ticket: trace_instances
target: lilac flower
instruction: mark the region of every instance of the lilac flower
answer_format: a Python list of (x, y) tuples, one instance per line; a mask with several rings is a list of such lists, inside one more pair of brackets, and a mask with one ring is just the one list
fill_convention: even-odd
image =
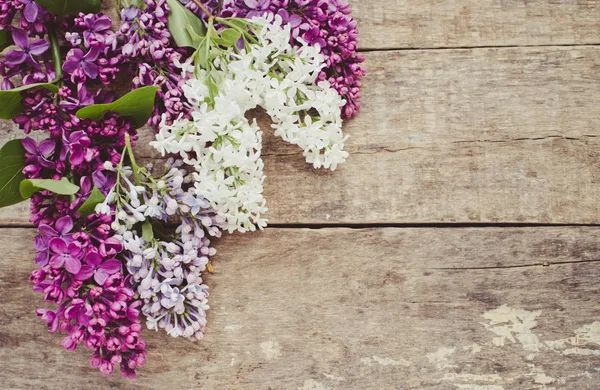
[(99, 253), (89, 252), (84, 261), (86, 264), (81, 267), (80, 271), (76, 274), (76, 279), (83, 281), (93, 277), (96, 282), (99, 286), (103, 286), (109, 277), (114, 274), (121, 271), (122, 267), (120, 261), (115, 259), (110, 259), (103, 262), (103, 258)]
[(72, 218), (69, 216), (64, 216), (56, 221), (54, 228), (46, 224), (41, 224), (38, 226), (38, 230), (45, 235), (51, 238), (60, 238), (64, 241), (68, 242), (72, 241), (72, 234), (70, 233), (74, 226)]
[(72, 274), (77, 274), (82, 267), (80, 259), (81, 259), (81, 251), (78, 245), (72, 242), (68, 244), (61, 238), (53, 238), (50, 242), (49, 246), (51, 251), (54, 255), (50, 259), (49, 265), (53, 268), (56, 269), (60, 268), (64, 266), (66, 270)]
[(94, 63), (98, 58), (99, 54), (99, 49), (96, 47), (92, 47), (85, 55), (82, 49), (74, 49), (70, 50), (66, 57), (66, 61), (63, 65), (63, 71), (67, 73), (71, 74), (71, 81), (75, 83), (78, 80), (84, 79), (85, 76), (91, 79), (96, 79), (99, 73), (99, 69), (98, 65)]
[(54, 169), (56, 163), (50, 160), (51, 156), (54, 154), (56, 146), (56, 142), (51, 139), (42, 140), (37, 146), (36, 141), (29, 137), (27, 137), (21, 141), (26, 152), (27, 164), (39, 165), (40, 167), (48, 169)]
[(36, 39), (29, 41), (28, 35), (23, 30), (14, 28), (12, 32), (13, 42), (22, 50), (15, 49), (6, 53), (5, 60), (8, 67), (15, 67), (26, 62), (39, 67), (39, 65), (33, 56), (38, 56), (43, 54), (49, 49), (49, 43), (44, 39)]
[(109, 31), (111, 27), (112, 23), (110, 17), (103, 15), (98, 16), (90, 14), (83, 17), (83, 21), (87, 29), (83, 34), (86, 47), (96, 46), (101, 45), (105, 43), (107, 38), (107, 32), (109, 32), (109, 37), (113, 33)]
[(271, 0), (244, 0), (245, 5), (252, 10), (248, 13), (246, 17), (251, 18), (257, 16), (262, 16), (266, 12), (267, 12), (271, 4)]
[(36, 22), (37, 17), (40, 12), (40, 7), (32, 0), (18, 0), (20, 3), (25, 5), (25, 7), (23, 11), (23, 14), (25, 18), (29, 23), (33, 23)]
[(308, 31), (304, 33), (303, 38), (306, 42), (312, 46), (316, 46), (317, 45), (322, 48), (326, 46), (327, 45), (325, 41), (321, 36), (321, 30), (317, 27), (313, 27), (308, 30)]

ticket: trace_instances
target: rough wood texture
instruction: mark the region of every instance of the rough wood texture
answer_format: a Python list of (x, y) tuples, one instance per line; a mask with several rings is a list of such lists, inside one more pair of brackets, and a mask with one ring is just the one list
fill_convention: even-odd
[(3, 388), (86, 388), (321, 389), (540, 389), (544, 388), (577, 389), (594, 388), (599, 383), (600, 326), (597, 300), (599, 271), (598, 267), (600, 228), (561, 228), (507, 229), (483, 228), (479, 229), (324, 229), (320, 230), (270, 229), (261, 234), (231, 236), (219, 241), (215, 275), (209, 277), (212, 307), (206, 339), (196, 344), (169, 338), (162, 334), (148, 333), (150, 359), (135, 382), (102, 378), (87, 365), (87, 351), (67, 352), (59, 347), (60, 336), (46, 333), (45, 325), (32, 314), (42, 298), (32, 292), (26, 278), (31, 268), (33, 229), (3, 229), (0, 244), (5, 255), (0, 263), (0, 292), (4, 298), (0, 310), (0, 357), (4, 363), (0, 378)]
[(448, 1), (398, 0), (350, 0), (360, 28), (360, 47), (366, 49), (425, 48), (481, 46), (501, 46), (600, 44), (600, 0), (452, 0)]
[[(517, 48), (367, 53), (369, 72), (365, 82), (363, 108), (359, 117), (347, 123), (346, 132), (352, 136), (347, 146), (352, 157), (335, 173), (314, 170), (304, 163), (300, 150), (273, 138), (268, 121), (261, 121), (266, 132), (264, 152), (267, 178), (265, 194), (269, 203), (271, 223), (353, 223), (517, 222), (530, 223), (595, 223), (600, 221), (598, 174), (600, 136), (600, 47), (563, 48)], [(27, 224), (27, 204), (8, 210), (0, 210), (0, 224)], [(148, 130), (138, 148), (141, 156), (156, 156), (147, 144), (152, 134)], [(1, 122), (0, 143), (17, 135), (8, 122)]]

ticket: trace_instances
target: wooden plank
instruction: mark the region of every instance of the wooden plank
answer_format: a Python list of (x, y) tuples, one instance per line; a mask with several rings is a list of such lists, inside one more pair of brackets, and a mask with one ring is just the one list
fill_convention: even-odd
[[(600, 221), (600, 211), (597, 201), (600, 197), (599, 177), (600, 93), (600, 47), (554, 48), (516, 48), (367, 53), (367, 64), (370, 69), (364, 88), (363, 111), (356, 119), (348, 122), (345, 131), (352, 136), (347, 146), (351, 156), (347, 163), (334, 173), (314, 170), (304, 163), (299, 150), (272, 137), (268, 121), (261, 118), (262, 128), (266, 130), (264, 152), (267, 178), (265, 191), (270, 210), (267, 216), (272, 223), (286, 224), (295, 223), (426, 223), (449, 222), (593, 223)], [(27, 204), (0, 211), (0, 224), (27, 224)], [(139, 146), (141, 156), (156, 157), (147, 144), (153, 134), (147, 130)], [(0, 129), (0, 143), (18, 135), (5, 120)]]
[(27, 277), (33, 266), (32, 229), (2, 229), (0, 239), (4, 254), (0, 262), (0, 291), (4, 299), (0, 309), (0, 357), (4, 363), (0, 376), (4, 388), (92, 388), (111, 388), (336, 389), (529, 389), (574, 389), (595, 388), (599, 382), (600, 330), (598, 296), (600, 228), (458, 229), (272, 229), (263, 233), (228, 236), (217, 243), (216, 273), (208, 278), (212, 308), (205, 340), (195, 343), (172, 339), (161, 333), (148, 333), (148, 363), (134, 383), (114, 377), (105, 379), (87, 365), (88, 351), (66, 352), (59, 347), (60, 336), (47, 334), (45, 325), (32, 314), (42, 298), (32, 292)]
[[(354, 16), (358, 23), (359, 33), (359, 46), (361, 50), (414, 48), (442, 48), (497, 46), (566, 45), (600, 44), (600, 0), (565, 0), (559, 1), (537, 0), (471, 0), (433, 1), (425, 2), (421, 0), (350, 0)], [(117, 21), (113, 0), (104, 0), (104, 10)]]
[(565, 0), (559, 1), (537, 0), (464, 0), (442, 1), (402, 0), (350, 0), (359, 25), (359, 44), (362, 49), (433, 48), (446, 47), (503, 46), (600, 44), (600, 0)]

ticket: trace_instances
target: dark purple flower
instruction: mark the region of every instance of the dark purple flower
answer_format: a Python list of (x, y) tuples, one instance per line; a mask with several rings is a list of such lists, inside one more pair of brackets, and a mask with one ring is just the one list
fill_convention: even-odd
[(317, 27), (313, 27), (303, 34), (303, 38), (306, 42), (312, 46), (320, 45), (318, 47), (322, 48), (326, 46), (326, 42), (325, 41), (321, 36), (321, 30)]
[(56, 164), (49, 159), (54, 153), (56, 146), (56, 142), (51, 139), (46, 139), (40, 142), (37, 146), (36, 141), (28, 137), (22, 140), (22, 145), (26, 152), (27, 164), (35, 164), (47, 169), (54, 169)]
[(23, 30), (14, 28), (12, 32), (13, 42), (22, 50), (15, 49), (6, 53), (5, 58), (6, 65), (12, 68), (24, 63), (27, 62), (35, 66), (40, 66), (32, 56), (38, 56), (43, 54), (49, 49), (49, 42), (43, 39), (36, 39), (29, 41), (28, 35)]
[(99, 66), (94, 62), (98, 59), (99, 53), (99, 49), (96, 47), (92, 47), (86, 54), (80, 49), (74, 49), (70, 50), (66, 57), (66, 61), (63, 65), (63, 71), (71, 74), (71, 78), (72, 82), (77, 82), (74, 80), (82, 79), (84, 75), (91, 79), (97, 79), (99, 72)]
[(20, 3), (25, 5), (25, 9), (24, 7), (23, 12), (24, 17), (29, 23), (33, 23), (36, 22), (37, 17), (40, 12), (40, 7), (32, 0), (18, 0)]
[(97, 284), (103, 286), (107, 279), (112, 275), (121, 271), (122, 267), (121, 262), (115, 259), (111, 259), (104, 261), (102, 256), (99, 253), (91, 252), (85, 258), (85, 263), (77, 274), (75, 279), (82, 281), (89, 279), (93, 276)]
[(62, 238), (52, 238), (49, 245), (51, 252), (55, 254), (50, 258), (49, 265), (53, 268), (57, 269), (63, 267), (71, 274), (78, 274), (82, 267), (80, 259), (81, 257), (81, 249), (74, 243), (67, 244)]
[(72, 235), (70, 233), (74, 226), (72, 218), (69, 216), (65, 216), (58, 219), (55, 224), (55, 229), (46, 224), (41, 224), (38, 226), (38, 230), (45, 235), (51, 238), (60, 238), (67, 242), (72, 241)]

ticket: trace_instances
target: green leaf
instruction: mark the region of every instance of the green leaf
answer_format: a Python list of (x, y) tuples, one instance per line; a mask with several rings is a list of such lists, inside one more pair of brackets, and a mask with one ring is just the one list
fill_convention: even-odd
[(143, 10), (147, 8), (147, 4), (142, 0), (130, 0), (129, 3), (129, 4), (138, 8), (139, 9)]
[(229, 28), (222, 31), (220, 38), (213, 39), (218, 43), (223, 46), (228, 47), (233, 47), (241, 37), (241, 31), (231, 28)]
[(56, 85), (48, 83), (39, 83), (37, 84), (31, 84), (8, 90), (0, 91), (0, 102), (3, 102), (0, 106), (0, 119), (11, 119), (13, 118), (22, 112), (22, 99), (21, 92), (32, 89), (44, 88), (49, 90), (54, 93), (58, 92), (58, 88)]
[(77, 211), (83, 219), (84, 218), (95, 213), (95, 209), (96, 205), (100, 204), (105, 201), (105, 197), (95, 185), (93, 189), (87, 200), (80, 207)]
[(26, 199), (21, 196), (19, 188), (20, 183), (25, 177), (22, 172), (25, 165), (25, 150), (21, 143), (21, 138), (7, 142), (0, 150), (0, 208), (19, 203)]
[(33, 0), (49, 12), (59, 16), (61, 18), (68, 15), (76, 15), (80, 12), (87, 14), (88, 13), (97, 13), (101, 11), (102, 4), (100, 0)]
[(2, 50), (7, 47), (13, 44), (12, 35), (11, 31), (6, 29), (0, 29), (0, 50)]
[(47, 190), (60, 195), (75, 195), (79, 190), (79, 186), (70, 183), (68, 179), (63, 177), (61, 180), (43, 179), (33, 179), (23, 180), (20, 185), (20, 191), (21, 195), (24, 199), (28, 199), (35, 193), (43, 190)]
[[(204, 37), (206, 34), (206, 28), (201, 19), (200, 19), (177, 0), (167, 0), (167, 4), (171, 10), (168, 17), (168, 27), (176, 43), (180, 47), (196, 47), (195, 42), (197, 42), (198, 37)], [(191, 35), (189, 31), (193, 31), (196, 35)]]
[(153, 86), (147, 86), (132, 91), (112, 103), (91, 105), (81, 109), (76, 113), (77, 117), (82, 119), (86, 118), (96, 121), (100, 121), (106, 112), (111, 112), (119, 114), (122, 117), (129, 119), (135, 128), (142, 127), (149, 119), (153, 112), (156, 93), (159, 87)]
[(152, 225), (149, 221), (146, 221), (142, 226), (142, 238), (147, 242), (151, 242), (154, 238), (153, 226)]

